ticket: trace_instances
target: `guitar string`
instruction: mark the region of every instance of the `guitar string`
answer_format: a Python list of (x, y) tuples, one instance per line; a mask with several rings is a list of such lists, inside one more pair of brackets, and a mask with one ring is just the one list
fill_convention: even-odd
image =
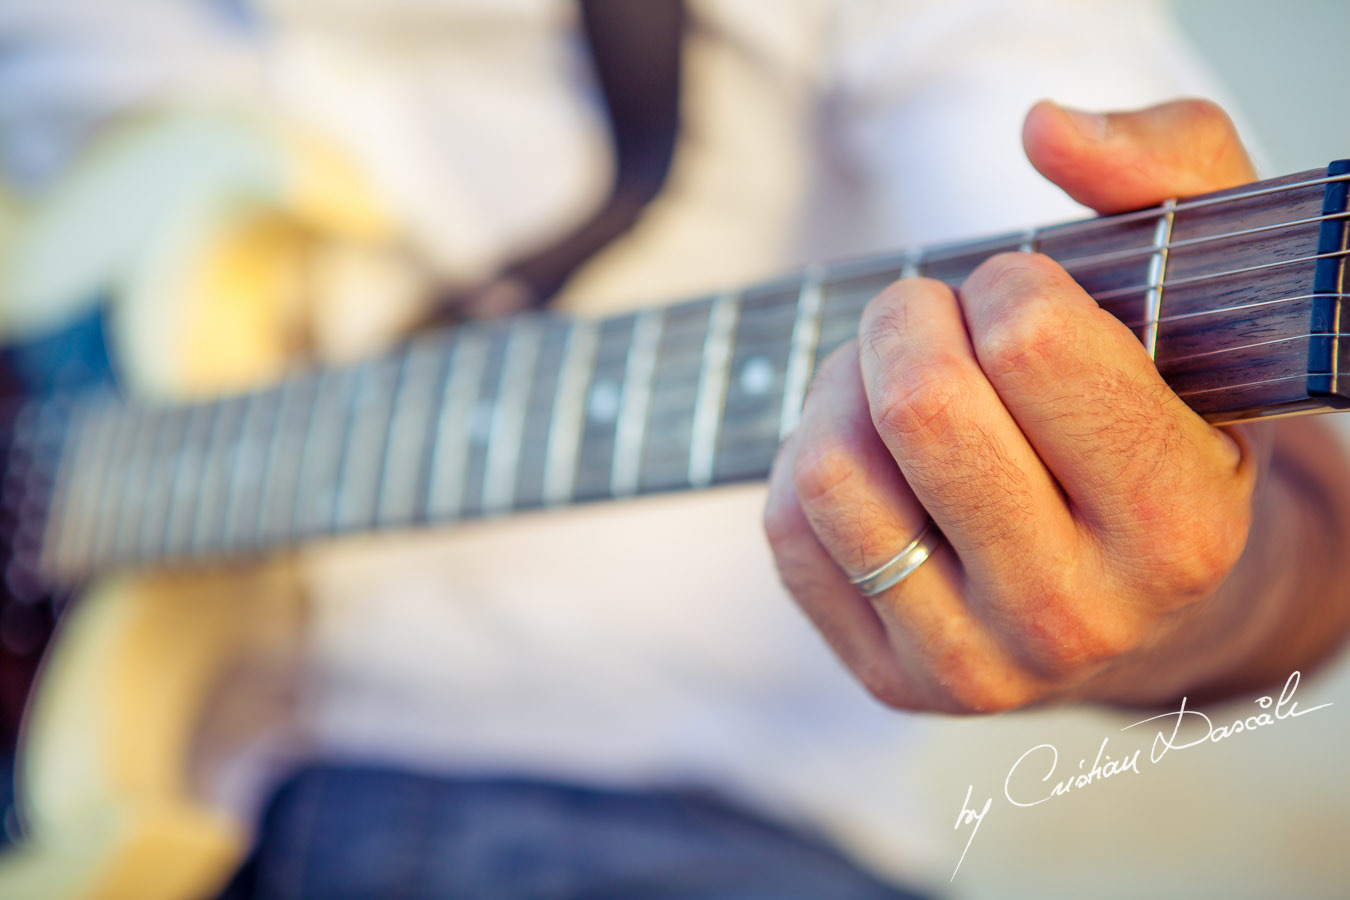
[(1305, 381), (1309, 378), (1316, 377), (1338, 377), (1336, 372), (1310, 372), (1304, 374), (1281, 376), (1276, 378), (1257, 380), (1213, 387), (1178, 392), (1179, 397), (1195, 396), (1222, 391), (1235, 391), (1245, 388), (1279, 384), (1285, 382)]
[[(1316, 225), (1329, 221), (1350, 219), (1350, 210), (1282, 221), (1207, 235), (1167, 240), (1160, 243), (1152, 241), (1132, 247), (1078, 256), (1054, 257), (1061, 266), (1093, 267), (1113, 262), (1127, 261), (1137, 257), (1147, 257), (1161, 250), (1177, 250), (1296, 227)], [(974, 255), (991, 255), (1001, 247), (1018, 247), (1030, 242), (1039, 244), (1046, 237), (1059, 238), (1060, 232), (1045, 233), (1042, 229), (1033, 229), (1025, 233), (1004, 235), (939, 250), (916, 248), (890, 253), (877, 258), (878, 270), (900, 267), (892, 265), (895, 261), (905, 259), (921, 266), (957, 260)], [(861, 270), (871, 259), (844, 260), (845, 265), (852, 263)], [(1117, 224), (1110, 216), (1091, 223)]]
[[(1098, 302), (1120, 298), (1154, 289), (1192, 285), (1243, 274), (1326, 259), (1338, 258), (1350, 255), (1350, 250), (1341, 250), (1298, 257), (1215, 272), (1166, 279), (1156, 283), (1148, 282), (1090, 292)], [(887, 269), (854, 278), (869, 277), (887, 277), (892, 270)], [(1075, 275), (1069, 264), (1056, 260), (1071, 275)], [(1169, 248), (1165, 245), (1155, 245), (1149, 253)], [(827, 290), (832, 286), (826, 281), (825, 286)], [(1088, 268), (1080, 264), (1079, 268)]]
[(1094, 266), (1141, 256), (1150, 256), (1160, 250), (1172, 251), (1230, 239), (1272, 232), (1289, 228), (1319, 224), (1324, 222), (1350, 218), (1350, 210), (1334, 213), (1258, 226), (1196, 237), (1171, 240), (1118, 251), (1112, 251), (1079, 257), (1068, 257), (1057, 261), (1066, 268), (1075, 265), (1083, 267)]
[[(1248, 303), (1241, 303), (1231, 306), (1177, 313), (1161, 316), (1156, 320), (1159, 325), (1190, 319), (1201, 318), (1218, 314), (1236, 312), (1258, 308), (1318, 299), (1343, 299), (1350, 295), (1338, 292), (1316, 292), (1282, 297)], [(1122, 320), (1128, 328), (1138, 328), (1148, 324), (1148, 320)]]
[(1244, 351), (1267, 346), (1318, 337), (1336, 338), (1348, 335), (1337, 332), (1306, 332), (1301, 334), (1292, 335), (1225, 348), (1200, 352), (1176, 357), (1166, 357), (1158, 360), (1160, 370), (1165, 364), (1170, 365), (1196, 359)]
[(1204, 283), (1233, 276), (1326, 259), (1340, 258), (1350, 255), (1350, 250), (1341, 250), (1325, 253), (1321, 253), (1267, 263), (1252, 265), (1230, 270), (1164, 280), (1156, 284), (1147, 284), (1095, 292), (1092, 296), (1099, 301), (1112, 299), (1156, 287), (1165, 288)]
[[(1325, 176), (1282, 185), (1277, 185), (1217, 196), (1206, 196), (1180, 201), (1170, 209), (1177, 213), (1224, 203), (1233, 203), (1249, 199), (1286, 193), (1307, 188), (1350, 181), (1350, 174), (1332, 176)], [(1103, 217), (1088, 219), (1062, 226), (1049, 226), (1047, 231), (1053, 231), (1057, 237), (1073, 229), (1075, 234), (1112, 224), (1127, 224), (1134, 221), (1146, 221), (1164, 214), (1169, 210), (1164, 205), (1159, 204), (1144, 209)]]
[[(1182, 201), (1170, 208), (1160, 205), (1126, 213), (1098, 217), (1065, 224), (1034, 227), (1023, 231), (967, 241), (957, 241), (914, 248), (904, 248), (876, 257), (840, 260), (835, 266), (857, 266), (861, 271), (850, 276), (866, 274), (875, 262), (877, 269), (888, 268), (899, 270), (904, 261), (941, 262), (985, 249), (985, 245), (1016, 247), (1031, 238), (1037, 241), (1081, 236), (1085, 233), (1155, 219), (1170, 212), (1176, 214), (1203, 207), (1290, 192), (1305, 188), (1350, 181), (1350, 174), (1269, 187), (1227, 196)], [(1262, 231), (1349, 217), (1350, 210), (1261, 226)], [(1130, 250), (1147, 254), (1159, 249), (1187, 245), (1181, 242), (1202, 242), (1200, 237), (1159, 244), (1152, 241)], [(1110, 260), (1123, 251), (1117, 250), (1065, 260), (1069, 262), (1095, 264)], [(1256, 233), (1254, 229), (1241, 229), (1210, 236), (1203, 236), (1203, 243)]]

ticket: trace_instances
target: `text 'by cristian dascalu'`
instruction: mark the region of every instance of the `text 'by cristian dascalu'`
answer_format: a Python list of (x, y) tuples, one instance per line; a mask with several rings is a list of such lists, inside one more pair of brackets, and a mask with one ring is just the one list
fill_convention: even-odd
[[(1147, 758), (1141, 758), (1143, 747), (1118, 757), (1108, 751), (1109, 738), (1103, 738), (1090, 767), (1086, 758), (1080, 759), (1077, 772), (1060, 772), (1060, 751), (1052, 744), (1039, 744), (1024, 752), (1011, 767), (1004, 782), (1004, 797), (1014, 807), (1032, 807), (1118, 776), (1140, 774), (1142, 768), (1159, 763), (1168, 753), (1216, 743), (1243, 733), (1274, 725), (1334, 705), (1328, 702), (1308, 709), (1299, 709), (1294, 696), (1300, 681), (1300, 673), (1296, 671), (1289, 676), (1277, 698), (1263, 696), (1254, 701), (1258, 712), (1218, 724), (1206, 714), (1188, 707), (1184, 697), (1178, 709), (1143, 719), (1120, 729), (1127, 731), (1152, 724), (1159, 729), (1154, 735)], [(955, 879), (976, 835), (993, 803), (991, 796), (978, 806), (972, 805), (973, 783), (968, 788), (954, 827), (971, 829), (951, 879)]]

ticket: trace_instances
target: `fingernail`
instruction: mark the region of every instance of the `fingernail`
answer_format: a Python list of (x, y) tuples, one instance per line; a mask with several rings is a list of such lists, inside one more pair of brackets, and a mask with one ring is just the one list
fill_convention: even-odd
[(1109, 120), (1104, 114), (1082, 110), (1065, 106), (1059, 107), (1067, 114), (1082, 137), (1087, 140), (1097, 142), (1105, 140), (1109, 135)]

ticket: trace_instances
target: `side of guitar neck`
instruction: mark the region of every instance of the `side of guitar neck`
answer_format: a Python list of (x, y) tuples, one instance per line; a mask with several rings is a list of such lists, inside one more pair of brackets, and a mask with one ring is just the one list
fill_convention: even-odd
[(302, 371), (269, 390), (183, 407), (126, 405), (101, 396), (24, 407), (10, 434), (6, 502), (16, 535), (16, 577), (66, 584), (121, 566), (228, 558), (337, 533), (443, 524), (474, 517), (764, 478), (782, 437), (795, 426), (810, 377), (824, 356), (854, 336), (865, 303), (896, 277), (926, 276), (957, 287), (983, 259), (1004, 251), (1037, 251), (1057, 259), (1100, 304), (1129, 327), (1150, 352), (1167, 383), (1197, 412), (1216, 422), (1337, 408), (1347, 404), (1340, 317), (1349, 167), (1344, 163), (1122, 215), (867, 259), (813, 266), (777, 280), (682, 303), (599, 320), (530, 315), (421, 336), (391, 354), (346, 368)]

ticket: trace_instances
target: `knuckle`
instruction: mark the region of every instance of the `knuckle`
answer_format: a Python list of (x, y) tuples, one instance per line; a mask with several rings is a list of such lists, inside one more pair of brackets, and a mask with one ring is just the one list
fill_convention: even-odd
[(877, 354), (884, 341), (898, 337), (903, 338), (911, 333), (910, 315), (912, 306), (924, 306), (934, 303), (955, 303), (955, 295), (949, 286), (938, 280), (918, 277), (892, 281), (868, 302), (862, 314), (860, 328), (860, 344)]
[(1226, 581), (1245, 549), (1247, 529), (1242, 524), (1227, 521), (1192, 522), (1183, 534), (1177, 535), (1156, 550), (1162, 566), (1162, 579), (1170, 594), (1182, 602), (1198, 600), (1215, 592)]
[[(976, 652), (965, 640), (935, 637), (930, 639), (930, 666), (939, 690), (941, 711), (959, 715), (979, 715), (1007, 711), (1025, 706), (1034, 699), (1034, 695), (1017, 672), (1005, 664), (987, 660), (983, 654)], [(931, 645), (939, 641), (943, 644), (935, 649)]]
[[(1139, 491), (1134, 502), (1134, 519), (1139, 532), (1130, 547), (1131, 557), (1125, 561), (1139, 573), (1137, 586), (1148, 593), (1155, 603), (1184, 605), (1210, 595), (1225, 582), (1245, 551), (1252, 514), (1250, 502), (1243, 496), (1224, 491), (1218, 497), (1203, 491), (1188, 490), (1186, 484), (1173, 484), (1173, 488)], [(1192, 510), (1197, 514), (1184, 514), (1183, 510)]]
[(1021, 638), (1027, 662), (1040, 674), (1057, 679), (1065, 679), (1080, 675), (1127, 654), (1139, 646), (1142, 639), (1142, 631), (1135, 617), (1109, 598), (1082, 592), (1070, 593), (1057, 586), (1046, 595), (1035, 613), (1025, 618)]
[(948, 285), (939, 279), (919, 276), (899, 279), (890, 282), (868, 303), (866, 312), (875, 315), (905, 305), (911, 302), (946, 301), (954, 299), (954, 293)]
[(854, 449), (842, 440), (826, 439), (802, 445), (794, 461), (792, 473), (797, 495), (804, 504), (814, 505), (825, 503), (842, 488), (856, 481), (862, 474), (862, 465)]
[(1047, 282), (1061, 280), (1063, 271), (1060, 266), (1045, 254), (1009, 251), (996, 254), (986, 259), (975, 268), (963, 284), (963, 290), (994, 294), (1002, 299), (1012, 301), (1035, 296), (1044, 290)]
[(943, 423), (953, 419), (960, 404), (962, 395), (960, 367), (955, 360), (938, 358), (922, 366), (913, 368), (901, 377), (893, 379), (879, 389), (870, 407), (874, 427), (882, 434), (909, 437), (942, 430)]
[(1009, 304), (977, 338), (976, 350), (983, 367), (990, 376), (996, 378), (1043, 370), (1054, 365), (1065, 347), (1072, 346), (1076, 338), (1072, 320), (1062, 315), (1058, 315), (1049, 304), (1026, 302)]

